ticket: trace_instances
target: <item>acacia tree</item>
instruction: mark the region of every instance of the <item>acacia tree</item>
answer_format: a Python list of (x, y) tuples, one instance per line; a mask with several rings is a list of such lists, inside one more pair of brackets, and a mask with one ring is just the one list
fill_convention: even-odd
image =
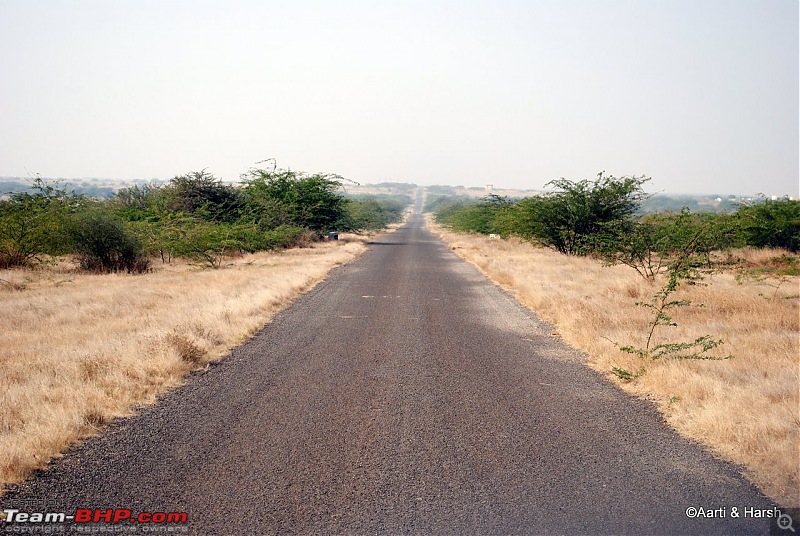
[(606, 233), (610, 226), (614, 226), (618, 232), (624, 232), (633, 225), (633, 216), (648, 196), (643, 189), (643, 185), (649, 178), (632, 176), (618, 178), (600, 173), (595, 181), (584, 180), (575, 182), (562, 178), (545, 184), (555, 188), (554, 192), (546, 196), (526, 198), (515, 205), (509, 226), (524, 237), (532, 238), (565, 254), (583, 255), (594, 249), (598, 237)]
[(596, 250), (608, 264), (622, 264), (632, 267), (645, 279), (653, 281), (660, 272), (665, 271), (674, 260), (680, 258), (689, 259), (696, 266), (712, 267), (711, 251), (733, 247), (738, 242), (736, 223), (734, 219), (728, 216), (704, 213), (691, 213), (687, 207), (678, 213), (650, 214), (638, 219), (619, 228), (613, 225), (608, 226), (607, 232), (598, 237)]
[(203, 170), (174, 177), (167, 186), (161, 189), (161, 194), (165, 196), (167, 205), (172, 212), (181, 212), (194, 215), (206, 221), (219, 222), (231, 222), (237, 220), (241, 215), (243, 204), (239, 190), (230, 184), (224, 184), (212, 174)]
[(776, 200), (765, 199), (759, 203), (742, 206), (737, 213), (741, 221), (744, 234), (748, 244), (757, 247), (773, 247), (784, 248), (794, 252), (800, 251), (800, 201), (785, 198)]
[(289, 225), (307, 228), (319, 232), (335, 229), (346, 220), (346, 199), (337, 192), (341, 186), (341, 176), (329, 174), (319, 174), (309, 175), (289, 170), (275, 170), (253, 169), (243, 179), (243, 191), (249, 217), (254, 221), (261, 223), (267, 222), (269, 228), (281, 225)]
[(68, 191), (57, 183), (48, 183), (39, 177), (33, 180), (32, 191), (28, 192), (12, 194), (8, 200), (0, 201), (0, 267), (20, 266), (28, 264), (40, 254), (57, 254), (65, 252), (64, 228), (67, 217), (86, 200), (82, 197)]

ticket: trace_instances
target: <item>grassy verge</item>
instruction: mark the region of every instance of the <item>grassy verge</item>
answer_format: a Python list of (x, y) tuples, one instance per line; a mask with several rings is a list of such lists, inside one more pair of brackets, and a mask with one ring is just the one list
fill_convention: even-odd
[(185, 374), (223, 356), (231, 348), (247, 339), (298, 295), (314, 286), (334, 267), (350, 261), (364, 250), (367, 239), (346, 234), (337, 242), (316, 243), (314, 247), (245, 255), (216, 270), (176, 261), (168, 265), (156, 264), (154, 272), (144, 275), (91, 275), (79, 272), (68, 262), (38, 270), (0, 270), (0, 307), (4, 311), (0, 347), (0, 486), (20, 481), (76, 441), (94, 434), (112, 418), (131, 414), (136, 405), (153, 403), (158, 394), (179, 384)]
[[(637, 356), (621, 352), (615, 344), (643, 346), (651, 316), (634, 302), (648, 301), (664, 282), (649, 283), (625, 266), (606, 267), (595, 259), (566, 256), (519, 241), (491, 239), (481, 235), (454, 234), (428, 222), (452, 249), (477, 266), (485, 275), (513, 292), (523, 304), (557, 326), (557, 335), (587, 354), (587, 363), (629, 392), (655, 401), (668, 423), (684, 435), (699, 441), (721, 456), (743, 466), (748, 477), (776, 501), (790, 507), (800, 503), (800, 278), (785, 269), (779, 277), (769, 268), (783, 252), (766, 250), (737, 252), (757, 277), (742, 277), (741, 271), (715, 275), (701, 285), (681, 287), (674, 298), (687, 299), (704, 307), (682, 307), (672, 312), (678, 327), (659, 327), (654, 343), (692, 340), (707, 334), (725, 341), (717, 353), (734, 357), (725, 361), (661, 360), (647, 363)], [(644, 373), (630, 381), (623, 381), (611, 374), (612, 367)]]

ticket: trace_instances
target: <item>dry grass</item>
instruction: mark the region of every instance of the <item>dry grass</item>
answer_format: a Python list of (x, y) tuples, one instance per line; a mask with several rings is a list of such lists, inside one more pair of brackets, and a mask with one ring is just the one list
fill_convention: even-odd
[(218, 271), (177, 261), (170, 265), (156, 264), (154, 273), (143, 275), (91, 275), (79, 273), (68, 261), (42, 270), (0, 270), (0, 305), (4, 314), (0, 339), (0, 486), (21, 480), (79, 439), (89, 436), (112, 418), (131, 414), (135, 405), (153, 403), (158, 394), (179, 384), (185, 374), (223, 356), (227, 350), (248, 338), (300, 293), (310, 289), (334, 267), (350, 261), (365, 249), (364, 238), (343, 235), (341, 241), (318, 243), (314, 247), (242, 256)]
[[(657, 342), (689, 341), (706, 334), (725, 340), (717, 356), (731, 354), (733, 359), (722, 361), (668, 360), (645, 363), (641, 358), (621, 352), (614, 343), (644, 347), (650, 315), (635, 301), (648, 301), (660, 285), (646, 282), (631, 269), (623, 266), (605, 267), (594, 259), (570, 257), (514, 240), (492, 240), (487, 237), (449, 233), (431, 225), (455, 251), (479, 267), (487, 276), (516, 293), (517, 298), (544, 319), (555, 324), (563, 340), (588, 354), (587, 363), (633, 394), (653, 400), (664, 414), (666, 421), (681, 433), (702, 442), (723, 457), (744, 466), (747, 476), (776, 501), (788, 506), (800, 505), (800, 290), (800, 277), (783, 277), (783, 282), (773, 279), (758, 281), (738, 278), (732, 273), (716, 275), (705, 281), (706, 285), (682, 287), (677, 296), (705, 307), (685, 307), (672, 311), (678, 327), (659, 327)], [(736, 253), (753, 265), (766, 264), (781, 251), (742, 251)], [(612, 367), (645, 372), (631, 382), (622, 382), (610, 373)]]

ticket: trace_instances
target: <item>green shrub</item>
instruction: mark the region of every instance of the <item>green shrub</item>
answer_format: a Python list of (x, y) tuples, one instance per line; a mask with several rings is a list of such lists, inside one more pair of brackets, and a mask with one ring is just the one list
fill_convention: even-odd
[(306, 230), (300, 227), (284, 225), (271, 229), (265, 229), (256, 224), (240, 224), (232, 227), (230, 237), (238, 246), (242, 252), (253, 252), (288, 248), (303, 244)]
[(175, 255), (208, 262), (211, 267), (220, 268), (225, 258), (233, 252), (242, 251), (242, 245), (236, 234), (234, 227), (230, 225), (214, 223), (195, 219), (188, 219), (183, 221), (180, 227), (181, 238), (177, 241)]
[(126, 230), (122, 223), (109, 214), (98, 210), (92, 210), (75, 215), (69, 225), (69, 235), (75, 252), (80, 255), (80, 264), (83, 269), (100, 272), (114, 272), (125, 271), (129, 273), (142, 273), (149, 270), (149, 259), (143, 255), (141, 242), (131, 233)]
[(252, 169), (243, 180), (243, 193), (246, 206), (247, 218), (254, 222), (263, 224), (270, 228), (285, 225), (307, 228), (319, 233), (339, 228), (346, 220), (346, 199), (336, 191), (341, 187), (341, 177), (328, 174), (319, 174), (309, 175), (289, 170), (274, 170)]
[(555, 192), (547, 196), (525, 200), (520, 203), (523, 214), (520, 220), (523, 226), (523, 234), (566, 254), (584, 255), (592, 251), (597, 236), (604, 234), (611, 225), (621, 231), (632, 224), (633, 216), (647, 195), (641, 186), (649, 179), (642, 177), (607, 177), (600, 173), (597, 180), (573, 182), (563, 178), (547, 184), (556, 187)]
[(404, 209), (411, 204), (411, 198), (406, 195), (371, 195), (347, 199), (346, 210), (346, 215), (341, 225), (340, 230), (374, 230), (384, 228), (391, 223), (401, 221)]
[(167, 186), (158, 190), (158, 194), (164, 198), (164, 202), (171, 212), (189, 214), (204, 220), (214, 222), (233, 222), (241, 217), (244, 206), (244, 200), (239, 189), (232, 185), (223, 183), (213, 175), (204, 170), (174, 177)]
[(437, 216), (437, 221), (459, 232), (471, 232), (487, 234), (503, 231), (498, 228), (497, 220), (500, 213), (506, 211), (510, 206), (508, 199), (493, 195), (489, 195), (479, 202), (465, 205), (452, 205), (443, 207)]
[(304, 228), (285, 225), (263, 232), (263, 249), (284, 249), (294, 247), (301, 245), (305, 242), (307, 232)]
[(0, 268), (28, 265), (41, 254), (62, 254), (68, 251), (65, 238), (65, 225), (68, 215), (86, 201), (82, 196), (78, 196), (55, 184), (49, 184), (37, 177), (33, 182), (33, 192), (21, 192), (12, 194), (9, 200), (0, 201)]
[(12, 201), (0, 201), (0, 268), (5, 268), (28, 265), (37, 255), (45, 252), (52, 241), (52, 236), (57, 230), (55, 223), (50, 217), (49, 211), (38, 204), (30, 203), (20, 203)]
[(711, 266), (711, 251), (728, 249), (743, 244), (738, 228), (738, 220), (729, 214), (692, 213), (686, 208), (679, 213), (646, 215), (633, 222), (624, 222), (619, 227), (613, 223), (605, 226), (605, 232), (596, 236), (594, 243), (594, 251), (610, 264), (624, 264), (633, 268), (646, 279), (652, 280), (660, 272), (667, 269), (676, 258), (684, 257), (696, 265)]
[(800, 201), (786, 198), (777, 200), (765, 200), (760, 203), (741, 207), (737, 213), (741, 220), (742, 228), (747, 245), (758, 247), (766, 247), (783, 248), (793, 252), (800, 250)]
[(430, 212), (435, 214), (438, 222), (439, 215), (445, 212), (451, 211), (453, 207), (462, 207), (476, 202), (475, 200), (461, 196), (449, 195), (432, 195), (432, 189), (428, 188), (429, 195), (428, 196), (424, 208), (424, 212)]

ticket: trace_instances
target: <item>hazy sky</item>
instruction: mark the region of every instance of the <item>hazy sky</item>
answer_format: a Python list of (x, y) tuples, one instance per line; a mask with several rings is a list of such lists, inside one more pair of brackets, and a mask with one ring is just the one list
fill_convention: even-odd
[(797, 0), (725, 0), (335, 1), (0, 0), (0, 176), (165, 178), (204, 168), (226, 180), (234, 180), (257, 161), (275, 157), (279, 166), (310, 172), (332, 172), (362, 183), (388, 180), (433, 184), (535, 188), (554, 178), (591, 179), (598, 173), (653, 176), (650, 192), (798, 194), (799, 5)]

